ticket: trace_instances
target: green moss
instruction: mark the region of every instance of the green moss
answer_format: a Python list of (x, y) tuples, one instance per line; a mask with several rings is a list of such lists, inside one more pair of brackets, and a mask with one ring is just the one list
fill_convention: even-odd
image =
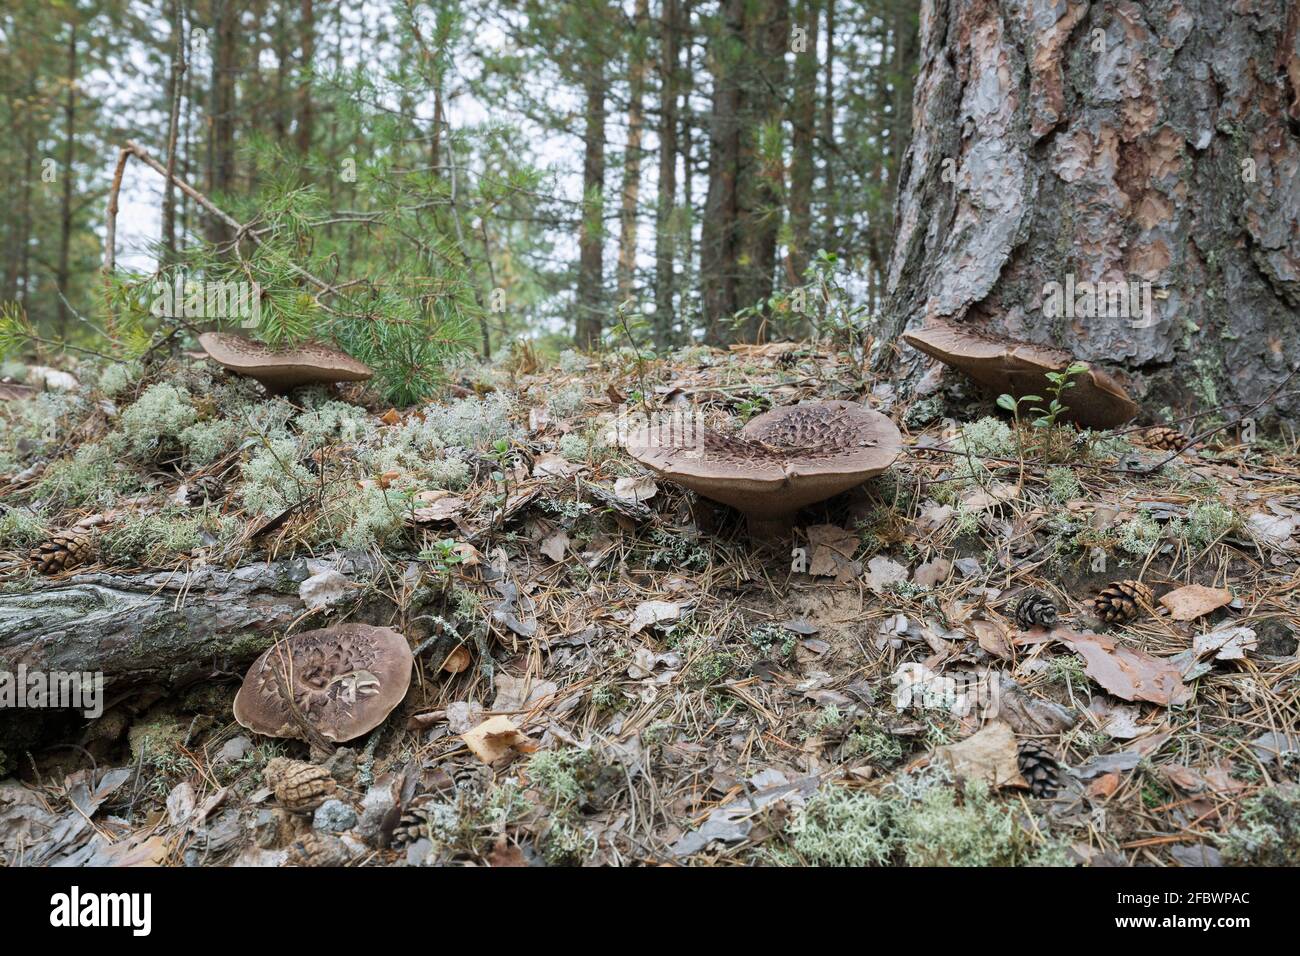
[(1064, 504), (1071, 500), (1075, 500), (1082, 496), (1084, 490), (1073, 469), (1061, 467), (1056, 467), (1048, 470), (1046, 475), (1049, 485), (1049, 494), (1053, 500), (1060, 504)]
[(101, 554), (108, 560), (131, 564), (166, 564), (202, 545), (200, 521), (192, 515), (174, 512), (159, 513), (127, 516), (109, 527), (101, 539)]
[(1126, 553), (1138, 557), (1147, 557), (1159, 542), (1162, 534), (1159, 524), (1145, 512), (1116, 527), (1114, 534), (1117, 546)]
[(298, 503), (310, 493), (317, 480), (299, 461), (299, 450), (296, 443), (289, 438), (271, 439), (265, 446), (257, 448), (250, 459), (241, 466), (241, 473), (244, 483), (239, 490), (247, 509), (259, 514), (273, 516)]
[(0, 549), (15, 550), (23, 550), (33, 547), (48, 538), (50, 530), (48, 525), (39, 514), (26, 508), (12, 507), (0, 514)]
[(197, 421), (198, 415), (189, 392), (170, 383), (160, 383), (151, 386), (121, 414), (117, 430), (109, 436), (110, 446), (144, 458), (155, 456), (170, 443), (179, 442), (181, 433)]
[(1244, 802), (1239, 822), (1220, 839), (1224, 860), (1232, 865), (1294, 867), (1300, 864), (1300, 786), (1293, 784), (1282, 784), (1263, 791)]
[(30, 494), (33, 499), (48, 500), (58, 505), (75, 506), (110, 505), (119, 494), (136, 490), (140, 484), (139, 478), (132, 470), (122, 468), (116, 455), (102, 443), (88, 442), (80, 446), (71, 458), (60, 459), (49, 466)]
[(1062, 843), (1040, 840), (1020, 825), (1015, 804), (998, 801), (985, 785), (971, 783), (958, 792), (936, 771), (900, 778), (877, 795), (831, 786), (821, 788), (792, 818), (787, 827), (792, 849), (808, 864), (831, 866), (885, 865), (902, 861), (914, 866), (963, 866), (1058, 865), (1067, 863)]

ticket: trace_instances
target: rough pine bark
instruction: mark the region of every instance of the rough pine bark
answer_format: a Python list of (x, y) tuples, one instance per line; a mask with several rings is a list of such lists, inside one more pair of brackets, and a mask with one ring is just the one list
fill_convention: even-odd
[[(1150, 415), (1262, 400), (1300, 361), (1300, 7), (1292, 0), (1150, 0), (924, 0), (911, 143), (902, 169), (885, 317), (890, 338), (933, 315), (1060, 347), (1119, 374)], [(1077, 282), (1152, 283), (1150, 318), (1106, 314), (1051, 317), (1044, 312), (1045, 286), (1072, 274)], [(1279, 399), (1280, 410), (1295, 412), (1294, 395)]]
[(604, 303), (603, 259), (604, 237), (604, 195), (607, 83), (602, 65), (591, 65), (585, 84), (584, 167), (583, 183), (584, 191), (582, 220), (579, 238), (579, 262), (575, 340), (580, 349), (592, 349), (600, 344)]

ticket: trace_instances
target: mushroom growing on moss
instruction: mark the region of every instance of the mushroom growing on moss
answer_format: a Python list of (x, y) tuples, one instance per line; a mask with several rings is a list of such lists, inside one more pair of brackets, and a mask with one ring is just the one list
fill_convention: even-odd
[[(991, 336), (968, 327), (946, 322), (934, 322), (926, 327), (906, 332), (903, 338), (915, 348), (962, 372), (978, 384), (995, 395), (1007, 393), (1019, 398), (1026, 395), (1045, 395), (1049, 384), (1046, 373), (1063, 371), (1076, 360), (1068, 353), (1056, 348)], [(1103, 370), (1089, 367), (1074, 379), (1074, 385), (1062, 399), (1068, 410), (1061, 418), (1092, 428), (1113, 428), (1136, 416), (1139, 408), (1119, 382)]]
[[(394, 629), (360, 624), (343, 624), (292, 636), (267, 649), (250, 668), (233, 704), (234, 717), (243, 726), (261, 735), (309, 739), (316, 733), (330, 743), (342, 743), (362, 735), (381, 724), (403, 699), (409, 687), (413, 656), (405, 637)], [(286, 699), (282, 687), (291, 692), (292, 706)]]
[(199, 342), (209, 357), (229, 370), (255, 379), (271, 392), (282, 392), (305, 385), (368, 380), (374, 374), (368, 366), (344, 352), (315, 343), (279, 349), (229, 333), (209, 332), (199, 335)]
[(798, 509), (851, 489), (888, 468), (902, 451), (901, 434), (886, 416), (849, 401), (831, 401), (778, 408), (752, 419), (735, 437), (704, 429), (650, 426), (630, 434), (625, 445), (630, 455), (647, 468), (710, 499), (730, 505), (745, 514), (754, 537), (769, 537), (787, 532)]

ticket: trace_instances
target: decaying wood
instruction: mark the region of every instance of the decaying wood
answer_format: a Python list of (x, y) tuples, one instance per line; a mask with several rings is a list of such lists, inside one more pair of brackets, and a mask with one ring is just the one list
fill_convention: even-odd
[[(308, 616), (297, 586), (312, 573), (304, 559), (235, 568), (132, 574), (87, 573), (40, 585), (21, 593), (0, 594), (0, 669), (12, 670), (20, 664), (49, 671), (103, 672), (108, 687), (118, 690), (145, 683), (171, 687), (217, 676), (236, 676), (292, 624)], [(367, 569), (349, 560), (336, 566), (343, 574), (364, 576)], [(382, 616), (390, 607), (373, 609)]]

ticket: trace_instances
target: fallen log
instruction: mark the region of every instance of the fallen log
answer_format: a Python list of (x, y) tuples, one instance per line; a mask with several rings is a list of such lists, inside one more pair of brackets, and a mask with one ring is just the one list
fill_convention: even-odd
[[(132, 574), (88, 573), (37, 585), (28, 591), (0, 593), (0, 670), (14, 671), (21, 663), (29, 670), (99, 672), (114, 692), (145, 684), (173, 688), (201, 680), (238, 674), (293, 623), (310, 617), (297, 589), (304, 579), (328, 566), (358, 581), (369, 577), (368, 561), (347, 559), (332, 562), (300, 559), (245, 566), (231, 570), (210, 567), (181, 571)], [(360, 608), (366, 621), (390, 623), (393, 605)]]

